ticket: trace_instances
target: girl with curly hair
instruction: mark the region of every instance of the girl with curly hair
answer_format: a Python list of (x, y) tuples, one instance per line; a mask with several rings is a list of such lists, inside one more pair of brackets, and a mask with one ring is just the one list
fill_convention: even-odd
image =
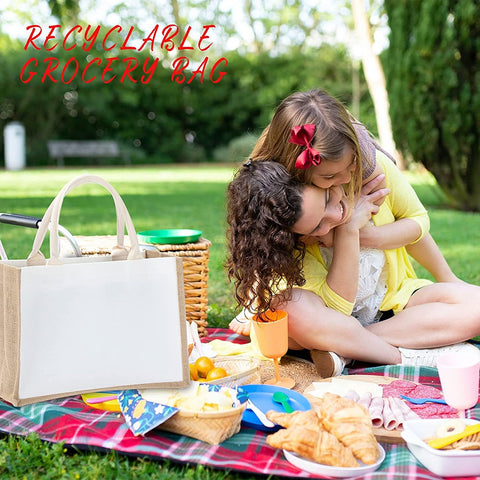
[[(436, 283), (416, 277), (404, 247), (365, 253), (360, 247), (360, 231), (373, 219), (376, 225), (386, 225), (402, 212), (406, 215), (422, 207), (412, 188), (393, 164), (385, 164), (385, 172), (363, 186), (359, 195), (351, 200), (341, 186), (324, 189), (304, 183), (292, 175), (277, 161), (248, 161), (237, 173), (227, 190), (229, 256), (227, 262), (228, 274), (234, 281), (238, 304), (253, 312), (262, 312), (272, 308), (286, 310), (289, 316), (289, 348), (310, 350), (319, 374), (326, 377), (342, 373), (346, 358), (381, 364), (406, 364), (435, 365), (436, 356), (446, 349), (473, 349), (477, 354), (479, 349), (464, 341), (480, 334), (480, 287), (461, 282)], [(360, 315), (351, 315), (360, 305)], [(305, 238), (317, 240), (306, 245)], [(398, 190), (396, 195), (391, 188), (394, 184)], [(384, 181), (388, 189), (379, 186)]]

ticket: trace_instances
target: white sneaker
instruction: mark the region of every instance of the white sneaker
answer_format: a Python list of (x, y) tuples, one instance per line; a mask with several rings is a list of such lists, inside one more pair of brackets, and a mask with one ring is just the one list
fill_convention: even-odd
[(327, 378), (336, 376), (341, 375), (346, 365), (350, 360), (343, 357), (333, 352), (317, 350), (311, 350), (310, 353), (311, 357), (316, 369), (317, 373), (323, 378)]
[(436, 367), (437, 358), (444, 353), (471, 352), (475, 352), (480, 358), (480, 350), (472, 344), (467, 342), (464, 342), (441, 347), (426, 349), (411, 349), (399, 347), (402, 359), (401, 365)]

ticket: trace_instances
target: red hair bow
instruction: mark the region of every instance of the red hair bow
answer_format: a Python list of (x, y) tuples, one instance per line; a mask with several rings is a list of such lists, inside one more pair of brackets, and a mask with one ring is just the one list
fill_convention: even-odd
[(306, 149), (296, 158), (295, 167), (299, 169), (306, 169), (312, 166), (318, 166), (321, 162), (321, 156), (319, 152), (310, 145), (315, 132), (315, 124), (305, 124), (300, 126), (296, 126), (291, 129), (291, 134), (289, 139), (289, 143), (306, 146)]

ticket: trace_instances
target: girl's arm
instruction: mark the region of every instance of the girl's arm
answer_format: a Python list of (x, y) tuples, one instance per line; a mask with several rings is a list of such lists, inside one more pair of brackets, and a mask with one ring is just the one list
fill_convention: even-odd
[(407, 252), (421, 265), (430, 272), (437, 282), (462, 282), (452, 271), (450, 267), (430, 233), (415, 243), (407, 246)]
[(326, 278), (326, 282), (330, 288), (337, 294), (349, 302), (354, 302), (357, 293), (360, 243), (360, 229), (369, 222), (371, 216), (378, 212), (379, 208), (376, 204), (389, 194), (389, 190), (385, 188), (376, 191), (377, 185), (384, 180), (383, 176), (379, 176), (365, 185), (362, 190), (362, 194), (355, 206), (350, 220), (345, 224), (335, 228), (333, 244), (333, 259)]
[(419, 239), (422, 233), (422, 231), (418, 223), (408, 218), (402, 218), (396, 220), (392, 223), (380, 226), (368, 225), (363, 228), (360, 234), (360, 242), (362, 247), (371, 248), (375, 248), (385, 250), (395, 249), (406, 246)]
[[(409, 255), (430, 272), (437, 282), (456, 281), (462, 281), (455, 276), (433, 238), (428, 232), (422, 237), (422, 229), (419, 223), (408, 216), (412, 214), (418, 219), (419, 211), (413, 202), (415, 208), (411, 209), (402, 207), (400, 209), (403, 217), (390, 224), (379, 226), (372, 226), (368, 225), (360, 231), (360, 244), (364, 247), (377, 248), (385, 250), (405, 246)], [(403, 191), (407, 180), (395, 166), (389, 164), (391, 176), (390, 187), (393, 192), (392, 197), (395, 197), (395, 191), (397, 187)], [(406, 197), (412, 198), (411, 187), (407, 189), (406, 195), (397, 196), (397, 201), (393, 203), (393, 207)], [(377, 166), (372, 176), (378, 175), (378, 171), (382, 168), (377, 162)]]

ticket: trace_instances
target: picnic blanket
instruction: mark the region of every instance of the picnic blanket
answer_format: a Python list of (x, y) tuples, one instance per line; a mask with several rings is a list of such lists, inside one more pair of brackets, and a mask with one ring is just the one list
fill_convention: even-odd
[[(265, 441), (266, 433), (243, 427), (238, 433), (219, 445), (215, 446), (187, 437), (156, 430), (143, 437), (135, 437), (128, 428), (119, 414), (92, 409), (85, 404), (78, 395), (58, 400), (37, 403), (17, 408), (0, 401), (0, 431), (8, 434), (23, 435), (33, 433), (46, 442), (61, 442), (82, 449), (104, 449), (135, 456), (148, 456), (156, 459), (189, 464), (200, 464), (211, 467), (253, 474), (261, 474), (291, 478), (322, 478), (298, 469), (285, 459), (282, 452), (267, 445)], [(382, 444), (386, 452), (386, 458), (378, 470), (358, 478), (377, 479), (418, 479), (431, 480), (440, 478), (423, 467), (408, 450), (405, 445)], [(439, 387), (440, 383), (436, 369), (421, 367), (381, 366), (348, 371), (357, 374), (386, 375)], [(234, 334), (230, 330), (210, 328), (204, 341), (219, 339), (241, 343), (247, 340)], [(480, 403), (475, 408), (468, 411), (467, 417), (480, 419)]]

